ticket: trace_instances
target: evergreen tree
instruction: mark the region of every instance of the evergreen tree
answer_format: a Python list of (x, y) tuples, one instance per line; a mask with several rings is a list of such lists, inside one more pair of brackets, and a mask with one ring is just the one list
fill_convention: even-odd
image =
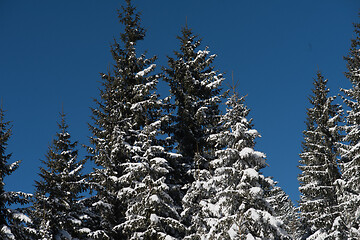
[[(204, 200), (209, 199), (213, 195), (211, 190), (213, 190), (209, 188), (208, 182), (211, 178), (211, 172), (206, 168), (201, 168), (197, 167), (197, 168), (190, 170), (195, 180), (190, 184), (188, 184), (189, 188), (185, 185), (188, 188), (186, 193), (182, 200), (183, 204), (183, 210), (181, 214), (183, 222), (187, 227), (187, 231), (185, 239), (203, 239), (209, 230), (209, 221), (211, 221), (210, 217), (207, 212), (203, 208)], [(199, 162), (206, 162), (206, 159), (196, 152), (194, 159), (196, 166), (199, 166)]]
[(354, 238), (360, 238), (360, 180), (358, 176), (360, 175), (360, 143), (359, 145), (360, 135), (359, 131), (360, 127), (360, 118), (359, 114), (360, 108), (360, 24), (354, 24), (355, 30), (355, 37), (352, 41), (350, 50), (348, 56), (344, 58), (347, 62), (347, 67), (348, 71), (344, 74), (348, 78), (352, 85), (350, 89), (341, 89), (345, 96), (343, 99), (345, 103), (349, 108), (347, 112), (345, 130), (346, 134), (344, 138), (345, 144), (342, 144), (341, 149), (342, 162), (341, 166), (342, 172), (342, 177), (343, 181), (339, 182), (342, 192), (343, 213), (344, 213), (346, 226), (351, 230), (351, 236)]
[(206, 139), (214, 131), (219, 119), (219, 104), (221, 100), (220, 92), (221, 92), (220, 86), (223, 80), (222, 74), (219, 74), (212, 65), (216, 55), (211, 55), (207, 47), (203, 50), (197, 50), (200, 46), (201, 42), (192, 32), (188, 27), (182, 28), (182, 35), (177, 38), (180, 40), (180, 51), (175, 51), (175, 57), (168, 57), (168, 67), (163, 69), (165, 74), (164, 79), (170, 86), (170, 94), (168, 108), (169, 112), (167, 116), (168, 124), (164, 129), (169, 134), (178, 154), (183, 156), (175, 162), (171, 162), (171, 167), (175, 170), (171, 174), (170, 184), (177, 186), (181, 186), (182, 189), (174, 190), (173, 194), (176, 204), (180, 205), (183, 197), (191, 183), (194, 181), (194, 169), (198, 168), (205, 169), (208, 161), (214, 155), (213, 148)]
[(168, 130), (173, 136), (176, 143), (177, 152), (182, 155), (186, 164), (191, 164), (196, 153), (203, 153), (211, 149), (206, 140), (209, 135), (218, 122), (219, 112), (218, 105), (221, 100), (220, 93), (221, 89), (219, 87), (224, 79), (221, 74), (214, 70), (212, 64), (215, 59), (216, 55), (210, 55), (207, 47), (203, 50), (195, 51), (201, 45), (201, 40), (197, 39), (189, 28), (186, 27), (182, 29), (182, 36), (177, 37), (180, 41), (180, 52), (175, 52), (176, 58), (168, 57), (168, 68), (164, 68), (165, 76), (164, 80), (170, 84), (170, 96), (173, 100), (173, 107), (177, 111), (169, 115), (172, 124)]
[(278, 186), (274, 186), (269, 193), (267, 200), (272, 208), (274, 212), (274, 216), (275, 216), (284, 223), (284, 228), (291, 238), (292, 239), (298, 239), (302, 236), (299, 236), (298, 231), (300, 227), (299, 215), (296, 208), (291, 200), (287, 194)]
[(21, 192), (6, 191), (4, 187), (5, 185), (5, 177), (11, 175), (19, 166), (20, 161), (12, 163), (8, 163), (12, 155), (6, 153), (7, 143), (11, 135), (11, 129), (9, 126), (10, 122), (6, 122), (4, 116), (4, 111), (1, 105), (0, 108), (0, 238), (6, 240), (11, 239), (31, 239), (28, 236), (32, 234), (33, 230), (26, 225), (31, 224), (30, 218), (24, 214), (25, 210), (23, 209), (13, 209), (9, 208), (10, 205), (15, 204), (19, 204), (23, 205), (28, 203), (32, 195)]
[[(136, 46), (139, 41), (144, 39), (145, 31), (140, 25), (140, 15), (136, 12), (136, 8), (131, 5), (131, 1), (127, 0), (125, 5), (119, 13), (120, 22), (124, 25), (124, 32), (120, 34), (121, 44), (115, 41), (111, 49), (112, 55), (115, 62), (112, 73), (102, 74), (103, 88), (100, 93), (100, 100), (95, 101), (99, 107), (92, 109), (94, 122), (90, 127), (93, 134), (90, 142), (95, 146), (89, 149), (95, 163), (99, 166), (91, 175), (93, 189), (97, 192), (96, 199), (92, 206), (100, 213), (99, 217), (100, 221), (98, 225), (93, 227), (90, 237), (96, 239), (125, 239), (132, 230), (124, 230), (125, 222), (129, 220), (130, 209), (134, 201), (134, 193), (137, 183), (128, 181), (131, 176), (139, 180), (143, 173), (143, 168), (134, 167), (139, 160), (138, 155), (139, 147), (145, 126), (151, 125), (159, 119), (161, 102), (154, 92), (159, 76), (150, 74), (157, 67), (154, 63), (156, 56), (148, 60), (143, 53), (137, 57)], [(147, 163), (140, 163), (141, 167)]]
[(196, 234), (202, 236), (206, 236), (206, 239), (288, 239), (287, 234), (283, 228), (282, 222), (277, 219), (266, 197), (274, 183), (271, 179), (262, 175), (259, 171), (265, 167), (265, 154), (254, 150), (255, 142), (255, 138), (259, 136), (258, 132), (252, 128), (251, 122), (246, 119), (247, 115), (249, 111), (243, 103), (244, 99), (238, 97), (235, 93), (227, 102), (228, 108), (226, 113), (222, 118), (220, 124), (222, 131), (216, 134), (211, 135), (209, 141), (217, 143), (216, 158), (210, 162), (210, 170), (206, 176), (207, 180), (201, 182), (195, 181), (192, 187), (198, 185), (202, 185), (208, 195), (202, 195), (196, 196), (201, 199), (198, 205), (201, 207), (202, 219), (194, 219), (195, 222), (204, 221), (204, 228)]
[(321, 236), (325, 236), (331, 234), (331, 230), (335, 220), (340, 215), (339, 210), (339, 206), (335, 183), (340, 178), (340, 174), (337, 161), (338, 153), (336, 146), (341, 140), (339, 123), (342, 112), (340, 106), (333, 103), (335, 97), (328, 97), (329, 90), (326, 86), (327, 82), (319, 71), (317, 77), (314, 81), (313, 95), (309, 99), (312, 107), (307, 109), (307, 128), (304, 134), (303, 149), (300, 158), (301, 158), (299, 168), (302, 171), (298, 178), (300, 185), (299, 189), (301, 194), (299, 205), (300, 207), (301, 217), (305, 223), (304, 236), (313, 239), (317, 239)]
[(84, 165), (84, 160), (78, 160), (78, 151), (75, 149), (78, 142), (71, 142), (71, 137), (67, 129), (68, 127), (65, 121), (65, 114), (61, 113), (61, 122), (58, 123), (59, 131), (49, 147), (46, 157), (42, 162), (45, 166), (40, 168), (40, 180), (36, 182), (36, 188), (32, 212), (33, 222), (34, 226), (37, 230), (37, 238), (42, 239), (76, 239), (74, 238), (84, 239), (84, 237), (89, 230), (85, 227), (87, 216), (83, 205), (80, 200), (80, 195), (85, 189), (85, 179), (81, 172)]
[(172, 198), (169, 194), (170, 188), (166, 181), (168, 175), (172, 169), (169, 165), (168, 159), (177, 158), (177, 154), (166, 152), (160, 141), (156, 139), (162, 121), (157, 121), (152, 124), (146, 125), (140, 135), (139, 140), (136, 145), (136, 155), (134, 158), (137, 162), (126, 163), (125, 174), (121, 177), (121, 181), (131, 182), (131, 188), (127, 189), (128, 193), (122, 196), (129, 199), (129, 207), (126, 213), (126, 221), (120, 225), (122, 232), (126, 233), (128, 239), (183, 239), (185, 231), (184, 227), (180, 222), (180, 218)]

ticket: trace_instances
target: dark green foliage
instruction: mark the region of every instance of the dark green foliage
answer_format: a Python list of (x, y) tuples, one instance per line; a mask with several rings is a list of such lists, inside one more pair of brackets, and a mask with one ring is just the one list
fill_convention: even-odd
[(132, 184), (128, 188), (121, 190), (126, 193), (119, 194), (119, 198), (123, 201), (129, 202), (129, 207), (126, 213), (126, 221), (118, 226), (126, 235), (126, 239), (183, 239), (185, 232), (185, 228), (180, 222), (180, 216), (177, 212), (177, 208), (170, 194), (170, 187), (167, 185), (166, 180), (171, 170), (168, 160), (174, 160), (178, 155), (166, 152), (164, 148), (156, 138), (162, 121), (158, 121), (144, 127), (140, 134), (135, 156), (136, 162), (126, 164), (126, 174), (122, 176), (119, 182), (128, 182)]
[(344, 144), (340, 146), (342, 160), (341, 169), (343, 173), (342, 180), (338, 182), (341, 195), (342, 207), (344, 215), (344, 220), (345, 224), (350, 230), (351, 237), (356, 238), (360, 238), (360, 211), (359, 207), (360, 203), (360, 178), (358, 177), (360, 174), (360, 144), (359, 146), (360, 136), (359, 130), (360, 126), (360, 117), (359, 113), (360, 109), (360, 42), (360, 24), (354, 24), (355, 37), (352, 41), (350, 50), (348, 56), (344, 58), (347, 62), (347, 67), (348, 71), (344, 74), (348, 78), (352, 85), (350, 89), (341, 89), (344, 94), (343, 100), (349, 109), (346, 116), (346, 126), (344, 127), (346, 134), (344, 138)]
[[(214, 152), (212, 146), (207, 140), (208, 136), (214, 132), (218, 123), (220, 111), (219, 110), (219, 104), (221, 101), (220, 91), (221, 92), (220, 86), (223, 80), (222, 74), (219, 74), (212, 65), (216, 55), (210, 55), (206, 47), (204, 50), (197, 50), (200, 46), (201, 42), (192, 32), (188, 27), (182, 28), (182, 35), (178, 37), (180, 44), (180, 51), (175, 51), (175, 57), (168, 57), (168, 67), (164, 69), (164, 80), (170, 85), (170, 92), (169, 103), (166, 107), (169, 112), (167, 116), (168, 123), (164, 129), (166, 133), (170, 135), (177, 153), (183, 156), (176, 162), (172, 162), (171, 167), (176, 170), (170, 174), (172, 177), (169, 182), (176, 186), (182, 186), (182, 188), (172, 192), (177, 205), (181, 205), (182, 197), (186, 192), (186, 188), (194, 181), (193, 170), (197, 168), (206, 168), (208, 164), (208, 160), (214, 156)], [(200, 161), (195, 162), (194, 155), (198, 155)]]
[(274, 213), (273, 215), (283, 222), (284, 228), (291, 238), (292, 239), (299, 239), (300, 236), (298, 230), (300, 227), (299, 215), (293, 203), (287, 194), (278, 186), (274, 186), (269, 193), (267, 200), (273, 209)]
[(339, 210), (339, 205), (335, 183), (340, 178), (340, 174), (337, 161), (339, 153), (336, 147), (341, 140), (340, 129), (338, 124), (341, 119), (342, 110), (340, 106), (333, 103), (335, 97), (328, 97), (329, 90), (326, 86), (327, 82), (319, 71), (314, 83), (313, 95), (309, 98), (312, 107), (307, 109), (307, 128), (304, 132), (303, 150), (299, 157), (301, 157), (299, 169), (302, 171), (299, 177), (301, 198), (299, 203), (300, 207), (301, 216), (307, 225), (306, 235), (313, 235), (320, 236), (330, 234), (332, 226), (336, 218), (340, 215)]
[(175, 52), (176, 58), (168, 57), (168, 67), (164, 69), (166, 75), (164, 79), (170, 86), (170, 96), (173, 100), (173, 108), (176, 112), (169, 115), (173, 123), (167, 131), (172, 134), (177, 145), (177, 152), (183, 155), (185, 163), (190, 163), (197, 152), (200, 153), (210, 151), (210, 147), (206, 141), (207, 137), (218, 122), (219, 112), (219, 104), (221, 100), (220, 91), (219, 87), (223, 80), (222, 75), (217, 73), (212, 65), (216, 55), (210, 55), (206, 47), (205, 50), (196, 50), (200, 45), (201, 41), (197, 39), (189, 28), (186, 27), (182, 29), (182, 35), (177, 38), (180, 40), (180, 52)]
[[(209, 239), (289, 239), (282, 223), (276, 216), (272, 208), (267, 199), (273, 186), (273, 180), (262, 175), (260, 170), (266, 166), (265, 159), (265, 154), (254, 150), (255, 143), (255, 139), (260, 136), (258, 132), (252, 128), (252, 124), (246, 118), (249, 110), (244, 103), (244, 98), (239, 98), (235, 92), (228, 100), (227, 105), (227, 112), (221, 119), (219, 124), (221, 131), (211, 135), (209, 141), (217, 143), (216, 158), (211, 161), (209, 171), (201, 170), (201, 177), (195, 180), (191, 188), (197, 188), (196, 191), (189, 191), (185, 197), (186, 202), (185, 206), (190, 205), (189, 200), (201, 209), (199, 214), (192, 216), (195, 223), (205, 222), (204, 226), (197, 227), (197, 235)], [(201, 199), (194, 199), (194, 195)]]
[(93, 205), (99, 214), (101, 220), (98, 226), (94, 226), (93, 232), (89, 236), (93, 238), (104, 239), (122, 239), (126, 237), (120, 226), (125, 222), (128, 210), (132, 201), (132, 196), (127, 194), (134, 188), (134, 182), (126, 181), (126, 176), (133, 175), (135, 179), (141, 176), (140, 169), (128, 167), (138, 162), (137, 153), (141, 139), (141, 133), (144, 127), (156, 121), (160, 116), (160, 107), (161, 103), (154, 92), (159, 76), (150, 74), (157, 67), (154, 63), (156, 57), (147, 60), (144, 54), (137, 56), (135, 47), (139, 41), (144, 39), (145, 31), (140, 25), (140, 15), (136, 12), (136, 8), (131, 5), (131, 1), (127, 0), (125, 5), (119, 13), (120, 22), (125, 26), (124, 31), (120, 36), (121, 44), (115, 41), (111, 48), (111, 52), (115, 63), (112, 71), (107, 74), (102, 74), (103, 88), (100, 93), (100, 100), (96, 100), (98, 107), (93, 109), (93, 123), (90, 127), (93, 134), (91, 141), (95, 148), (89, 148), (93, 160), (100, 167), (91, 174), (92, 180), (91, 186), (97, 192), (96, 199)]
[(77, 159), (78, 151), (75, 149), (78, 142), (71, 142), (71, 137), (67, 130), (68, 127), (65, 121), (65, 114), (61, 112), (61, 121), (58, 125), (59, 131), (49, 147), (46, 157), (42, 162), (44, 166), (40, 168), (40, 181), (36, 181), (36, 189), (32, 212), (33, 224), (37, 231), (37, 236), (43, 239), (54, 239), (58, 237), (72, 236), (74, 238), (83, 238), (88, 231), (85, 227), (85, 222), (87, 217), (85, 211), (84, 206), (80, 200), (82, 196), (80, 196), (81, 192), (85, 191), (85, 178), (81, 173), (85, 161)]
[(11, 164), (8, 163), (12, 155), (6, 153), (7, 143), (11, 135), (10, 122), (6, 122), (4, 118), (4, 111), (1, 105), (0, 108), (0, 239), (28, 239), (27, 236), (31, 234), (31, 229), (25, 225), (31, 223), (31, 221), (24, 213), (24, 209), (13, 209), (7, 208), (13, 204), (19, 204), (23, 205), (28, 203), (31, 196), (31, 194), (27, 194), (22, 192), (13, 192), (5, 191), (4, 187), (5, 185), (5, 177), (11, 175), (19, 166), (20, 161), (15, 162)]

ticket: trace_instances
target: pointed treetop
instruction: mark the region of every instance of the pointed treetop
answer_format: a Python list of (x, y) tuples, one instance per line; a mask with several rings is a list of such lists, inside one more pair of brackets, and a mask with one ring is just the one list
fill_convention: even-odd
[(231, 86), (230, 84), (227, 84), (227, 85), (232, 92), (232, 95), (234, 95), (238, 96), (237, 88), (239, 84), (239, 80), (238, 79), (235, 83), (234, 78), (234, 73), (232, 70), (232, 82)]
[(189, 61), (195, 58), (196, 54), (195, 49), (200, 46), (201, 42), (201, 38), (200, 40), (197, 35), (194, 35), (192, 29), (188, 27), (187, 23), (186, 26), (182, 27), (181, 32), (181, 36), (177, 36), (177, 39), (181, 40), (180, 41), (180, 47), (181, 53), (175, 52), (175, 53), (179, 58), (183, 57), (185, 61)]
[(140, 13), (136, 12), (136, 7), (132, 6), (131, 4), (131, 0), (126, 0), (127, 5), (121, 7), (122, 11), (119, 10), (118, 13), (119, 21), (123, 24), (125, 25), (125, 29), (124, 33), (120, 33), (121, 39), (126, 46), (126, 48), (130, 48), (134, 45), (136, 45), (137, 40), (143, 40), (145, 36), (145, 29), (140, 26)]
[(66, 118), (66, 114), (64, 112), (64, 106), (62, 102), (61, 112), (59, 113), (60, 117), (60, 123), (58, 123), (59, 129), (63, 132), (61, 133), (65, 133), (66, 130), (68, 126), (67, 127), (65, 116)]

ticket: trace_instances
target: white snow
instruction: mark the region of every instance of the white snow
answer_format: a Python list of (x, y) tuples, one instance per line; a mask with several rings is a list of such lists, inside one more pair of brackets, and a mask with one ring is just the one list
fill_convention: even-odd
[(207, 107), (203, 107), (205, 106), (201, 107), (197, 110), (197, 111), (195, 115), (196, 116), (201, 114), (201, 115), (205, 116), (205, 111), (209, 108)]
[(255, 240), (255, 239), (251, 233), (248, 233), (246, 236), (246, 240)]
[(260, 216), (259, 214), (255, 209), (251, 208), (246, 212), (249, 212), (250, 214), (250, 216), (248, 216), (256, 222), (259, 221), (261, 217)]
[(176, 240), (176, 239), (168, 235), (167, 235), (164, 240)]
[(103, 237), (108, 237), (108, 235), (102, 230), (97, 230), (89, 234), (89, 238), (90, 237), (94, 239), (100, 239), (99, 237), (105, 236)]
[(8, 169), (12, 171), (14, 168), (18, 167), (19, 163), (19, 161), (17, 161), (9, 165)]
[(104, 203), (104, 202), (100, 200), (100, 201), (97, 202), (92, 204), (92, 206), (96, 207), (97, 206), (102, 206), (106, 208), (111, 209), (112, 207), (110, 204), (106, 203)]
[(142, 111), (142, 103), (140, 102), (136, 102), (138, 103), (132, 104), (132, 105), (130, 109), (130, 110), (135, 111)]
[(200, 200), (200, 205), (207, 208), (216, 216), (220, 215), (219, 214), (220, 208), (220, 204), (213, 204), (209, 202), (206, 202), (202, 200), (201, 202)]
[(157, 215), (155, 214), (151, 214), (150, 216), (150, 220), (151, 222), (156, 224), (157, 223), (159, 222), (159, 219)]
[(158, 196), (156, 195), (152, 195), (149, 197), (149, 201), (152, 202), (160, 202), (160, 200)]
[(20, 220), (22, 222), (28, 223), (32, 223), (31, 219), (29, 217), (22, 213), (14, 213), (13, 216), (14, 218)]
[(62, 150), (61, 155), (71, 154), (71, 151), (69, 150), (65, 151), (63, 151)]
[(228, 233), (230, 237), (230, 239), (236, 239), (238, 235), (238, 228), (235, 223), (234, 223), (228, 231)]
[[(213, 89), (219, 86), (224, 79), (217, 79), (217, 80), (210, 83), (206, 85), (207, 88), (212, 89)], [(213, 77), (216, 78), (218, 77)]]
[(167, 154), (172, 158), (178, 158), (182, 156), (183, 155), (179, 154), (170, 152)]
[(15, 237), (12, 233), (10, 229), (10, 228), (5, 225), (3, 225), (0, 230), (0, 231), (6, 235), (9, 239), (14, 240), (15, 240)]
[(252, 187), (250, 190), (250, 194), (254, 196), (256, 198), (260, 198), (263, 192), (261, 188), (259, 187)]
[(73, 175), (77, 172), (82, 169), (82, 167), (84, 166), (80, 165), (79, 166), (70, 172), (69, 175)]
[(254, 179), (259, 177), (259, 174), (255, 169), (251, 168), (247, 168), (249, 169), (245, 169), (243, 172), (242, 180), (240, 181), (242, 181), (247, 178)]
[(210, 51), (204, 50), (198, 50), (197, 55), (200, 56), (204, 56), (210, 53), (208, 52)]
[(252, 148), (246, 147), (242, 149), (239, 154), (241, 158), (244, 158), (249, 157), (253, 152), (254, 154), (254, 150)]
[(72, 217), (71, 222), (77, 225), (81, 225), (82, 223), (80, 220), (73, 218)]
[(156, 157), (154, 158), (152, 158), (151, 161), (152, 162), (155, 164), (159, 164), (159, 165), (164, 163), (168, 163), (167, 162), (164, 158)]
[(151, 64), (149, 67), (139, 72), (135, 75), (136, 78), (141, 77), (142, 77), (151, 71), (156, 67), (156, 64)]
[(115, 176), (109, 176), (108, 178), (112, 180), (112, 181), (116, 183), (118, 180), (119, 179)]
[(92, 231), (88, 228), (82, 228), (78, 231), (81, 233), (89, 233)]
[(249, 129), (251, 130), (247, 130), (246, 133), (252, 135), (259, 137), (260, 135), (257, 130), (253, 129)]

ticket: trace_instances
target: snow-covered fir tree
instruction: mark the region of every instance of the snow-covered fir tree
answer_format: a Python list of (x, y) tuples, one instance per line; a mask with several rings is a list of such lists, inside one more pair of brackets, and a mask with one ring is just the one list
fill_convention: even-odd
[(341, 140), (339, 121), (341, 120), (342, 111), (340, 105), (332, 103), (336, 97), (328, 96), (329, 90), (326, 86), (327, 82), (319, 71), (314, 81), (313, 95), (310, 96), (309, 100), (312, 106), (307, 109), (307, 119), (306, 123), (307, 127), (304, 133), (304, 140), (302, 144), (303, 148), (300, 158), (301, 158), (299, 168), (302, 171), (298, 178), (300, 185), (299, 190), (301, 194), (299, 203), (300, 215), (304, 224), (301, 230), (303, 238), (316, 239), (332, 234), (333, 224), (340, 221), (336, 220), (340, 215), (338, 198), (336, 190), (336, 183), (340, 178), (340, 173), (337, 159), (339, 154), (337, 146)]
[(282, 222), (274, 216), (273, 210), (266, 197), (274, 184), (273, 180), (261, 174), (260, 170), (265, 167), (265, 154), (254, 150), (255, 138), (260, 136), (256, 129), (252, 129), (251, 122), (246, 118), (249, 111), (244, 104), (244, 99), (239, 97), (234, 93), (227, 101), (227, 111), (220, 121), (221, 131), (209, 137), (209, 141), (217, 144), (216, 158), (211, 161), (208, 171), (202, 170), (198, 171), (200, 177), (195, 180), (190, 189), (195, 189), (187, 194), (184, 199), (187, 202), (195, 202), (199, 210), (195, 211), (201, 214), (193, 215), (193, 222), (198, 224), (196, 231), (189, 239), (289, 239), (288, 235), (284, 229)]
[(183, 239), (185, 232), (185, 228), (180, 222), (180, 217), (175, 206), (174, 201), (170, 195), (170, 188), (166, 181), (171, 170), (168, 160), (179, 158), (178, 154), (167, 152), (162, 145), (162, 141), (156, 139), (160, 129), (161, 121), (157, 121), (153, 123), (146, 125), (141, 132), (135, 147), (136, 154), (133, 158), (135, 161), (123, 164), (126, 166), (123, 176), (117, 181), (132, 183), (129, 187), (123, 190), (124, 192), (122, 201), (128, 201), (129, 207), (126, 213), (126, 221), (119, 226), (127, 239)]
[(81, 172), (84, 165), (84, 160), (78, 160), (78, 152), (76, 149), (77, 142), (72, 142), (70, 134), (67, 129), (68, 127), (65, 121), (65, 113), (60, 113), (61, 120), (58, 124), (59, 129), (49, 148), (44, 160), (42, 160), (43, 165), (40, 169), (40, 180), (36, 182), (36, 187), (31, 215), (33, 220), (33, 225), (36, 230), (36, 239), (50, 240), (51, 239), (84, 239), (89, 230), (86, 226), (87, 216), (85, 207), (80, 200), (83, 196), (79, 195), (85, 190), (85, 178)]
[[(216, 55), (211, 55), (207, 47), (202, 50), (197, 50), (200, 46), (201, 42), (192, 32), (187, 26), (182, 29), (182, 34), (178, 38), (180, 42), (180, 51), (175, 51), (175, 57), (168, 57), (168, 66), (164, 70), (165, 75), (164, 80), (170, 85), (170, 99), (168, 119), (169, 124), (165, 130), (171, 137), (178, 154), (183, 156), (170, 167), (177, 171), (172, 172), (170, 182), (174, 185), (179, 185), (183, 187), (176, 194), (175, 190), (173, 194), (176, 204), (180, 205), (183, 197), (187, 189), (194, 180), (194, 169), (198, 168), (203, 169), (207, 167), (208, 159), (211, 159), (213, 155), (213, 148), (206, 139), (214, 130), (218, 122), (219, 114), (219, 104), (221, 100), (220, 92), (221, 92), (220, 86), (224, 79), (212, 66)], [(191, 216), (184, 216), (186, 225), (191, 225), (189, 221)], [(188, 210), (183, 213), (190, 213)]]
[(220, 86), (224, 79), (221, 74), (214, 70), (212, 64), (216, 57), (216, 54), (210, 55), (207, 47), (203, 50), (197, 50), (202, 42), (193, 33), (187, 26), (182, 29), (182, 35), (177, 37), (180, 41), (180, 51), (175, 51), (175, 58), (168, 57), (168, 67), (164, 69), (165, 75), (164, 80), (169, 83), (172, 103), (172, 107), (176, 110), (169, 115), (171, 123), (168, 130), (173, 136), (176, 143), (177, 152), (182, 155), (186, 164), (191, 164), (196, 153), (202, 153), (207, 151), (211, 148), (208, 144), (206, 140), (211, 131), (218, 124), (219, 110), (219, 104), (221, 100), (220, 92), (221, 92)]
[(272, 208), (273, 208), (274, 214), (277, 218), (283, 222), (284, 228), (289, 235), (291, 239), (298, 239), (301, 237), (298, 233), (297, 229), (298, 230), (300, 226), (299, 215), (297, 209), (294, 204), (286, 193), (278, 186), (274, 186), (269, 193), (268, 191), (269, 196), (267, 196), (267, 200)]
[(20, 160), (13, 163), (9, 163), (10, 157), (11, 159), (11, 154), (7, 154), (6, 152), (8, 141), (11, 135), (11, 127), (9, 126), (10, 122), (5, 121), (4, 111), (2, 105), (0, 107), (0, 239), (8, 240), (23, 239), (31, 239), (30, 237), (34, 230), (28, 227), (31, 222), (30, 218), (24, 214), (24, 209), (14, 209), (10, 208), (12, 204), (18, 204), (23, 205), (29, 203), (29, 199), (31, 198), (31, 194), (27, 194), (22, 192), (5, 191), (5, 177), (11, 175), (19, 166)]
[(346, 117), (345, 135), (344, 140), (346, 143), (341, 145), (341, 157), (342, 161), (341, 165), (342, 175), (342, 180), (339, 184), (342, 190), (342, 204), (345, 223), (350, 231), (350, 236), (355, 239), (360, 239), (360, 157), (360, 114), (359, 116), (360, 108), (360, 24), (354, 24), (355, 30), (355, 36), (352, 40), (351, 47), (348, 56), (344, 58), (347, 62), (347, 71), (345, 75), (348, 78), (352, 85), (350, 89), (342, 89), (342, 92), (346, 95), (343, 98), (345, 103), (349, 109), (347, 112)]
[[(151, 227), (144, 228), (157, 215), (159, 220), (158, 225), (151, 225), (154, 229), (163, 228), (162, 233), (171, 235), (176, 233), (177, 226), (171, 224), (177, 221), (177, 216), (171, 212), (175, 206), (171, 206), (171, 198), (166, 195), (165, 179), (167, 178), (165, 171), (169, 171), (166, 158), (162, 156), (165, 162), (156, 162), (157, 157), (150, 152), (161, 150), (155, 142), (154, 130), (149, 131), (154, 127), (155, 122), (160, 121), (161, 102), (154, 91), (160, 75), (151, 74), (156, 67), (154, 63), (156, 56), (148, 60), (143, 53), (137, 57), (136, 46), (139, 41), (144, 39), (145, 31), (140, 25), (140, 17), (130, 0), (127, 0), (125, 5), (119, 13), (120, 22), (124, 25), (124, 32), (120, 34), (121, 43), (115, 42), (111, 50), (115, 63), (113, 67), (113, 71), (102, 75), (103, 87), (100, 94), (100, 98), (97, 102), (98, 107), (93, 109), (93, 124), (90, 126), (93, 134), (91, 141), (94, 147), (90, 149), (94, 162), (99, 166), (91, 175), (92, 179), (91, 185), (96, 192), (96, 201), (93, 205), (99, 213), (100, 221), (98, 226), (94, 226), (89, 236), (95, 239), (123, 239), (140, 236), (152, 233)], [(142, 198), (151, 193), (148, 197), (158, 196), (162, 203), (146, 203)], [(161, 213), (151, 207), (155, 206), (159, 207), (161, 205), (169, 208), (167, 213)], [(152, 192), (146, 192), (149, 188), (153, 188)], [(164, 222), (161, 217), (168, 219)], [(134, 224), (129, 223), (134, 219)], [(155, 172), (150, 174), (150, 170)]]

